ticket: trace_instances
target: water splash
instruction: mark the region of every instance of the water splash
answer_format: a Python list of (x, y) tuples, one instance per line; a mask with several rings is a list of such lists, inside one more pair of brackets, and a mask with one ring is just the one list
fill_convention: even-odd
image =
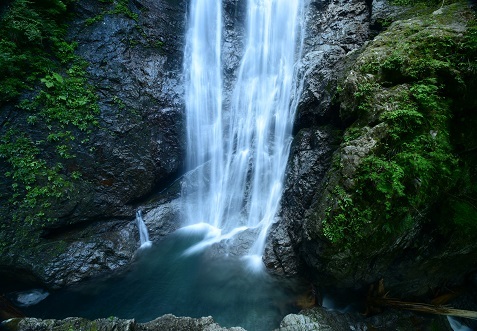
[(248, 270), (254, 273), (258, 273), (264, 270), (264, 265), (262, 261), (262, 256), (260, 255), (246, 255), (241, 259), (245, 261), (246, 261), (247, 269)]
[(149, 236), (147, 228), (142, 217), (142, 213), (139, 209), (136, 213), (136, 220), (139, 232), (140, 240), (140, 249), (144, 248), (149, 247), (153, 244), (152, 243), (149, 239)]
[(247, 0), (247, 33), (243, 56), (233, 90), (230, 105), (223, 106), (223, 93), (221, 52), (222, 36), (222, 13), (221, 2), (216, 0), (192, 0), (184, 62), (186, 86), (187, 130), (187, 164), (193, 184), (187, 183), (183, 193), (189, 224), (205, 222), (221, 230), (221, 236), (242, 227), (260, 227), (259, 236), (250, 251), (250, 255), (262, 255), (267, 232), (277, 212), (283, 188), (283, 179), (291, 143), (291, 133), (296, 107), (291, 101), (295, 88), (295, 61), (299, 58), (301, 31), (299, 27), (300, 16), (303, 11), (302, 1), (279, 0)]
[(205, 248), (221, 241), (229, 239), (242, 232), (247, 230), (248, 228), (244, 226), (238, 227), (229, 232), (223, 235), (220, 229), (211, 233), (208, 233), (204, 240), (192, 246), (185, 251), (183, 255), (189, 255), (201, 252)]
[(21, 307), (26, 307), (37, 304), (44, 299), (49, 296), (49, 292), (46, 291), (41, 289), (33, 289), (33, 290), (22, 292), (16, 293), (16, 297), (15, 300), (17, 305)]

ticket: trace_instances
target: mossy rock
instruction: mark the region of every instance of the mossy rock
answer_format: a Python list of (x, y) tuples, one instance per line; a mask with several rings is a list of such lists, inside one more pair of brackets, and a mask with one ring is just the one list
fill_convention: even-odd
[[(464, 231), (474, 229), (477, 209), (473, 201), (469, 200), (477, 181), (475, 157), (462, 153), (462, 140), (456, 139), (456, 117), (475, 124), (475, 99), (468, 96), (467, 86), (475, 86), (477, 74), (475, 46), (477, 42), (475, 14), (465, 3), (458, 2), (419, 17), (395, 22), (362, 49), (355, 64), (342, 80), (339, 90), (340, 109), (342, 120), (354, 122), (345, 130), (342, 144), (335, 154), (333, 165), (327, 176), (325, 187), (315, 204), (314, 212), (307, 220), (305, 250), (310, 254), (305, 257), (311, 265), (318, 264), (326, 277), (350, 286), (362, 285), (384, 274), (389, 274), (389, 268), (396, 268), (402, 277), (423, 277), (422, 281), (435, 284), (446, 279), (455, 280), (476, 266), (471, 264), (477, 257), (477, 231)], [(402, 260), (407, 251), (431, 262), (421, 261), (427, 268), (438, 272), (426, 279), (427, 271), (420, 267), (407, 271), (400, 270), (406, 262), (412, 269), (412, 262)], [(441, 263), (450, 256), (462, 266), (449, 272)], [(466, 140), (466, 149), (472, 149), (477, 143), (475, 136), (464, 130), (467, 137), (475, 139), (471, 142)], [(435, 244), (443, 238), (456, 240), (446, 248)], [(422, 292), (416, 280), (409, 280), (414, 286), (409, 292)], [(450, 216), (446, 221), (435, 217), (436, 212)]]

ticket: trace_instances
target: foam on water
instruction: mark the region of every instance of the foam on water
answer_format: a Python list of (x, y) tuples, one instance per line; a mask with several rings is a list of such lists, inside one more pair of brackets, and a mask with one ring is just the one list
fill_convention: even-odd
[(246, 268), (250, 271), (256, 273), (262, 272), (266, 269), (262, 261), (262, 256), (260, 255), (247, 255), (242, 258), (246, 263)]
[(49, 292), (45, 291), (41, 289), (34, 289), (29, 291), (21, 292), (17, 293), (16, 296), (15, 300), (19, 306), (24, 307), (25, 307), (37, 304), (49, 296)]
[(216, 243), (218, 243), (224, 240), (230, 239), (236, 235), (248, 229), (249, 228), (244, 226), (240, 227), (234, 229), (226, 234), (222, 235), (222, 231), (219, 229), (212, 234), (214, 235), (207, 235), (204, 240), (196, 244), (184, 251), (184, 255), (188, 255), (197, 253), (201, 252), (206, 248)]
[(447, 318), (451, 327), (453, 331), (474, 331), (474, 330), (458, 321), (458, 320), (450, 316), (447, 316)]

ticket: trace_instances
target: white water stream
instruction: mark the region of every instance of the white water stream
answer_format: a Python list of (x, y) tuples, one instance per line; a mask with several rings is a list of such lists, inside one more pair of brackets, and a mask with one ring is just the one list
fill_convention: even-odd
[(144, 248), (149, 247), (153, 244), (152, 243), (149, 239), (149, 236), (147, 228), (143, 219), (141, 210), (136, 211), (136, 220), (140, 238), (140, 248)]
[(295, 111), (291, 96), (297, 91), (294, 76), (296, 62), (299, 57), (302, 34), (299, 28), (303, 5), (301, 0), (247, 0), (246, 36), (243, 55), (232, 93), (231, 104), (224, 107), (222, 48), (222, 3), (217, 0), (192, 0), (190, 11), (184, 63), (186, 86), (187, 130), (187, 166), (190, 171), (188, 183), (183, 193), (189, 224), (205, 223), (215, 228), (216, 238), (248, 228), (257, 228), (260, 233), (249, 253), (253, 255), (262, 255), (267, 232), (275, 217), (282, 193), (283, 179), (291, 143), (291, 133)]

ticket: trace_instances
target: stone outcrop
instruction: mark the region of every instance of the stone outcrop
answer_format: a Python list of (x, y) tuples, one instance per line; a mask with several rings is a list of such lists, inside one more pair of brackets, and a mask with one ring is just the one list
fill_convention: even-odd
[[(82, 172), (85, 180), (75, 188), (74, 195), (52, 207), (58, 221), (36, 231), (41, 232), (39, 245), (8, 252), (0, 257), (0, 266), (29, 283), (39, 282), (55, 288), (71, 284), (92, 276), (117, 270), (127, 265), (134, 256), (139, 242), (133, 214), (139, 206), (145, 209), (144, 218), (154, 242), (179, 227), (179, 178), (184, 157), (183, 122), (182, 52), (184, 47), (185, 0), (169, 1), (137, 0), (129, 1), (129, 10), (138, 15), (137, 21), (122, 14), (107, 13), (111, 4), (90, 0), (78, 1), (75, 10), (77, 14), (71, 25), (70, 38), (78, 42), (78, 54), (88, 61), (89, 79), (98, 91), (100, 110), (99, 129), (94, 131), (86, 145), (77, 144), (76, 158), (68, 161), (67, 167)], [(390, 6), (386, 1), (309, 0), (305, 19), (306, 36), (303, 47), (303, 58), (298, 67), (303, 83), (303, 92), (298, 102), (295, 136), (286, 176), (286, 183), (278, 222), (271, 229), (264, 257), (267, 268), (280, 275), (302, 275), (323, 287), (334, 286), (362, 288), (382, 277), (390, 288), (407, 295), (418, 295), (449, 280), (457, 284), (475, 265), (476, 241), (472, 234), (455, 231), (446, 237), (423, 220), (431, 208), (422, 211), (426, 215), (398, 235), (390, 236), (380, 230), (370, 229), (359, 246), (340, 246), (332, 243), (323, 231), (325, 215), (339, 208), (330, 198), (338, 184), (348, 191), (355, 188), (360, 165), (366, 156), (376, 154), (390, 128), (379, 119), (387, 100), (394, 96), (387, 85), (375, 100), (381, 108), (362, 117), (355, 101), (357, 86), (364, 81), (375, 82), (376, 77), (358, 75), (356, 66), (386, 43), (384, 34), (372, 41), (367, 42), (398, 16), (405, 14), (406, 8)], [(87, 321), (79, 318), (63, 321), (15, 320), (8, 323), (27, 330), (42, 330), (90, 327), (99, 322), (103, 329), (145, 330), (166, 329), (189, 330), (223, 330), (209, 318), (181, 319), (169, 315), (149, 323), (116, 320)], [(224, 54), (226, 80), (224, 85), (230, 87), (238, 66), (243, 33), (243, 19), (245, 0), (225, 1)], [(280, 331), (320, 328), (337, 330), (362, 325), (362, 320), (317, 309), (312, 312), (286, 317)], [(461, 16), (444, 29), (457, 38), (466, 30)], [(419, 19), (406, 22), (397, 22), (386, 30), (396, 39), (403, 37), (394, 30), (413, 22), (421, 30)], [(370, 323), (375, 327), (397, 320), (384, 314), (382, 322)], [(399, 84), (393, 91), (409, 91), (409, 85)], [(372, 236), (380, 238), (380, 247), (367, 241)], [(237, 238), (239, 243), (247, 242), (248, 236)], [(440, 30), (442, 26), (429, 26), (429, 30)], [(86, 20), (100, 17), (89, 25)], [(215, 250), (220, 253), (224, 249), (218, 245)], [(337, 94), (338, 82), (343, 89)]]
[(330, 311), (320, 307), (303, 311), (299, 314), (290, 314), (285, 317), (276, 331), (290, 331), (313, 330), (332, 331), (343, 330), (371, 330), (376, 329), (385, 331), (387, 330), (391, 331), (426, 330), (452, 331), (445, 317), (437, 317), (431, 318), (420, 316), (405, 312), (387, 311), (379, 315), (365, 318), (357, 314), (334, 311)]
[(173, 315), (166, 315), (146, 323), (139, 323), (134, 320), (127, 320), (112, 318), (97, 319), (92, 321), (80, 318), (68, 318), (64, 320), (42, 320), (33, 318), (19, 319), (12, 319), (3, 323), (3, 327), (9, 331), (70, 331), (68, 330), (83, 331), (97, 330), (106, 331), (157, 331), (161, 330), (180, 331), (244, 331), (244, 329), (239, 327), (225, 328), (220, 327), (211, 317), (194, 318), (184, 317), (177, 317)]
[[(332, 311), (320, 307), (305, 310), (297, 314), (290, 314), (285, 317), (275, 331), (295, 331), (312, 330), (335, 331), (377, 329), (387, 331), (433, 330), (438, 331), (452, 331), (445, 317), (439, 316), (432, 317), (426, 316), (417, 316), (408, 312), (387, 311), (379, 315), (364, 318), (361, 314)], [(168, 330), (187, 331), (245, 331), (245, 329), (238, 327), (225, 328), (215, 323), (212, 317), (193, 318), (185, 317), (178, 317), (168, 314), (149, 322), (139, 323), (134, 320), (119, 319), (114, 317), (92, 320), (80, 318), (67, 318), (63, 320), (44, 320), (33, 318), (14, 318), (3, 322), (0, 326), (7, 331), (67, 331), (71, 330), (80, 331), (100, 330), (105, 331), (156, 331)]]
[(310, 1), (305, 15), (305, 36), (303, 50), (303, 58), (299, 65), (299, 74), (303, 80), (303, 90), (299, 100), (295, 125), (296, 130), (330, 123), (338, 119), (337, 115), (332, 106), (337, 80), (344, 68), (341, 60), (350, 52), (359, 48), (370, 37), (369, 18), (371, 10), (368, 3), (362, 0), (345, 1), (337, 0), (329, 0), (327, 1)]
[(303, 81), (303, 90), (299, 100), (295, 122), (295, 135), (286, 175), (286, 185), (282, 200), (282, 209), (280, 213), (280, 221), (271, 229), (264, 257), (265, 263), (270, 270), (279, 274), (297, 275), (301, 266), (299, 249), (302, 235), (302, 225), (322, 186), (323, 179), (331, 164), (331, 157), (339, 142), (341, 134), (339, 130), (343, 124), (334, 101), (338, 80), (349, 65), (346, 56), (351, 57), (369, 38), (371, 32), (369, 20), (371, 9), (366, 1), (335, 1), (310, 1), (305, 17), (305, 29), (306, 33), (304, 41), (303, 58), (299, 65), (299, 75)]
[(295, 137), (288, 165), (285, 189), (282, 200), (281, 221), (272, 225), (265, 251), (264, 258), (267, 268), (277, 274), (284, 275), (294, 275), (300, 272), (301, 266), (297, 243), (301, 241), (300, 234), (304, 220), (308, 217), (307, 212), (314, 203), (314, 196), (324, 177), (330, 165), (333, 151), (339, 143), (340, 132), (331, 126), (302, 129)]
[(77, 160), (82, 163), (76, 165), (84, 175), (91, 195), (77, 195), (78, 201), (69, 202), (70, 210), (58, 216), (72, 222), (97, 218), (130, 217), (137, 201), (149, 195), (155, 189), (159, 189), (172, 180), (181, 171), (184, 157), (183, 126), (183, 90), (181, 82), (183, 38), (184, 34), (184, 8), (180, 2), (152, 1), (131, 1), (130, 10), (138, 15), (137, 21), (120, 14), (107, 14), (96, 22), (89, 24), (85, 21), (110, 9), (97, 1), (79, 1), (75, 8), (76, 15), (70, 29), (70, 39), (78, 43), (77, 53), (89, 63), (87, 70), (99, 97), (99, 105), (101, 110), (99, 130), (94, 130), (91, 137), (92, 151), (79, 150)]
[[(289, 163), (280, 221), (272, 229), (265, 256), (265, 263), (278, 274), (293, 274), (301, 270), (322, 287), (332, 286), (359, 289), (383, 277), (391, 292), (403, 296), (425, 295), (428, 290), (444, 284), (457, 284), (465, 282), (475, 268), (475, 241), (469, 231), (452, 224), (451, 219), (441, 220), (438, 212), (443, 200), (439, 200), (439, 189), (433, 188), (418, 211), (411, 212), (413, 221), (407, 223), (402, 219), (393, 219), (393, 222), (400, 222), (405, 230), (391, 230), (378, 219), (387, 219), (384, 212), (358, 230), (345, 220), (330, 220), (330, 216), (350, 212), (354, 206), (355, 216), (365, 210), (365, 204), (376, 204), (372, 197), (364, 200), (362, 205), (353, 205), (364, 189), (358, 181), (363, 172), (361, 164), (368, 156), (379, 156), (393, 128), (382, 114), (393, 111), (398, 95), (410, 95), (411, 84), (400, 76), (399, 69), (376, 74), (361, 74), (360, 68), (376, 68), (396, 50), (392, 41), (410, 39), (417, 43), (428, 38), (451, 40), (458, 44), (466, 30), (467, 18), (473, 15), (464, 4), (455, 4), (424, 16), (395, 22), (369, 43), (364, 43), (366, 36), (375, 34), (377, 21), (396, 19), (393, 15), (410, 15), (403, 9), (387, 16), (391, 12), (386, 3), (378, 1), (369, 8), (362, 2), (353, 13), (364, 11), (362, 16), (350, 15), (361, 21), (363, 34), (353, 35), (354, 44), (344, 37), (335, 43), (353, 45), (335, 54), (342, 54), (329, 63), (317, 62), (323, 68), (334, 68), (333, 75), (317, 71), (309, 76), (302, 103), (306, 105), (307, 111), (299, 110), (297, 127), (298, 131)], [(320, 144), (313, 146), (303, 128), (309, 123), (320, 123), (330, 113), (331, 123), (344, 131), (338, 147), (331, 145), (324, 147)], [(466, 116), (470, 122), (474, 120), (475, 102), (467, 100), (466, 93), (461, 93), (462, 101), (454, 101), (469, 112), (456, 108), (460, 116)], [(324, 103), (320, 106), (317, 99), (313, 102), (307, 101), (313, 94), (312, 86), (316, 85), (318, 91), (323, 91), (324, 81), (329, 83), (330, 97), (320, 96)], [(303, 167), (295, 167), (302, 152), (311, 163), (316, 158), (319, 162), (310, 167), (308, 163), (302, 161)], [(452, 90), (453, 83), (443, 83), (451, 85), (442, 97), (457, 96)], [(345, 245), (346, 239), (337, 239), (332, 236), (344, 234), (354, 243)], [(419, 189), (420, 181), (415, 180), (407, 192)], [(476, 79), (464, 75), (469, 86), (474, 86)], [(361, 97), (371, 103), (366, 107), (356, 101)], [(341, 89), (339, 95), (332, 96), (339, 80)], [(465, 127), (460, 127), (460, 135), (469, 137)], [(312, 182), (310, 186), (299, 182), (301, 177)], [(444, 82), (449, 82), (446, 71), (441, 68)], [(330, 233), (330, 224), (336, 225), (334, 233)], [(463, 163), (475, 164), (464, 156)], [(459, 148), (460, 138), (456, 138), (456, 152)], [(406, 59), (400, 72), (405, 74)], [(344, 228), (339, 229), (338, 221), (343, 221)], [(345, 20), (346, 15), (340, 14), (338, 20)], [(441, 194), (450, 188), (441, 186)], [(376, 91), (374, 84), (383, 84)], [(336, 45), (329, 45), (328, 49), (336, 49)], [(313, 119), (300, 120), (300, 116)], [(438, 182), (440, 177), (434, 177), (433, 181)], [(308, 145), (303, 149), (302, 141)], [(356, 217), (353, 222), (362, 221)], [(427, 134), (435, 135), (432, 130)], [(320, 111), (308, 113), (314, 109)]]
[[(185, 29), (185, 1), (160, 1), (138, 0), (129, 2), (128, 9), (137, 19), (113, 10), (117, 4), (91, 0), (75, 2), (73, 19), (69, 27), (69, 39), (78, 43), (77, 54), (86, 61), (89, 83), (94, 86), (100, 110), (98, 125), (87, 137), (81, 132), (73, 132), (77, 139), (72, 143), (75, 157), (67, 160), (55, 160), (55, 153), (46, 150), (39, 157), (48, 159), (52, 164), (63, 163), (66, 170), (80, 172), (81, 181), (74, 181), (68, 197), (52, 203), (49, 214), (56, 220), (49, 223), (39, 220), (29, 228), (12, 222), (8, 200), (2, 200), (0, 211), (2, 222), (9, 223), (2, 231), (8, 232), (9, 241), (0, 258), (2, 273), (11, 270), (17, 273), (33, 274), (36, 279), (45, 285), (55, 287), (67, 285), (85, 278), (119, 269), (130, 261), (137, 247), (137, 233), (134, 222), (135, 209), (148, 204), (144, 202), (154, 193), (164, 191), (180, 174), (183, 168), (184, 150), (182, 63)], [(163, 235), (177, 227), (173, 224), (170, 216), (156, 220), (155, 231)], [(10, 118), (11, 127), (34, 134), (37, 129), (25, 126), (25, 120), (20, 113), (16, 118)], [(160, 202), (168, 203), (178, 195), (170, 190), (158, 198)], [(25, 231), (30, 231), (30, 239), (25, 239)], [(3, 114), (13, 114), (7, 109), (2, 109)], [(9, 185), (6, 179), (0, 185)], [(80, 143), (85, 137), (89, 141)]]

